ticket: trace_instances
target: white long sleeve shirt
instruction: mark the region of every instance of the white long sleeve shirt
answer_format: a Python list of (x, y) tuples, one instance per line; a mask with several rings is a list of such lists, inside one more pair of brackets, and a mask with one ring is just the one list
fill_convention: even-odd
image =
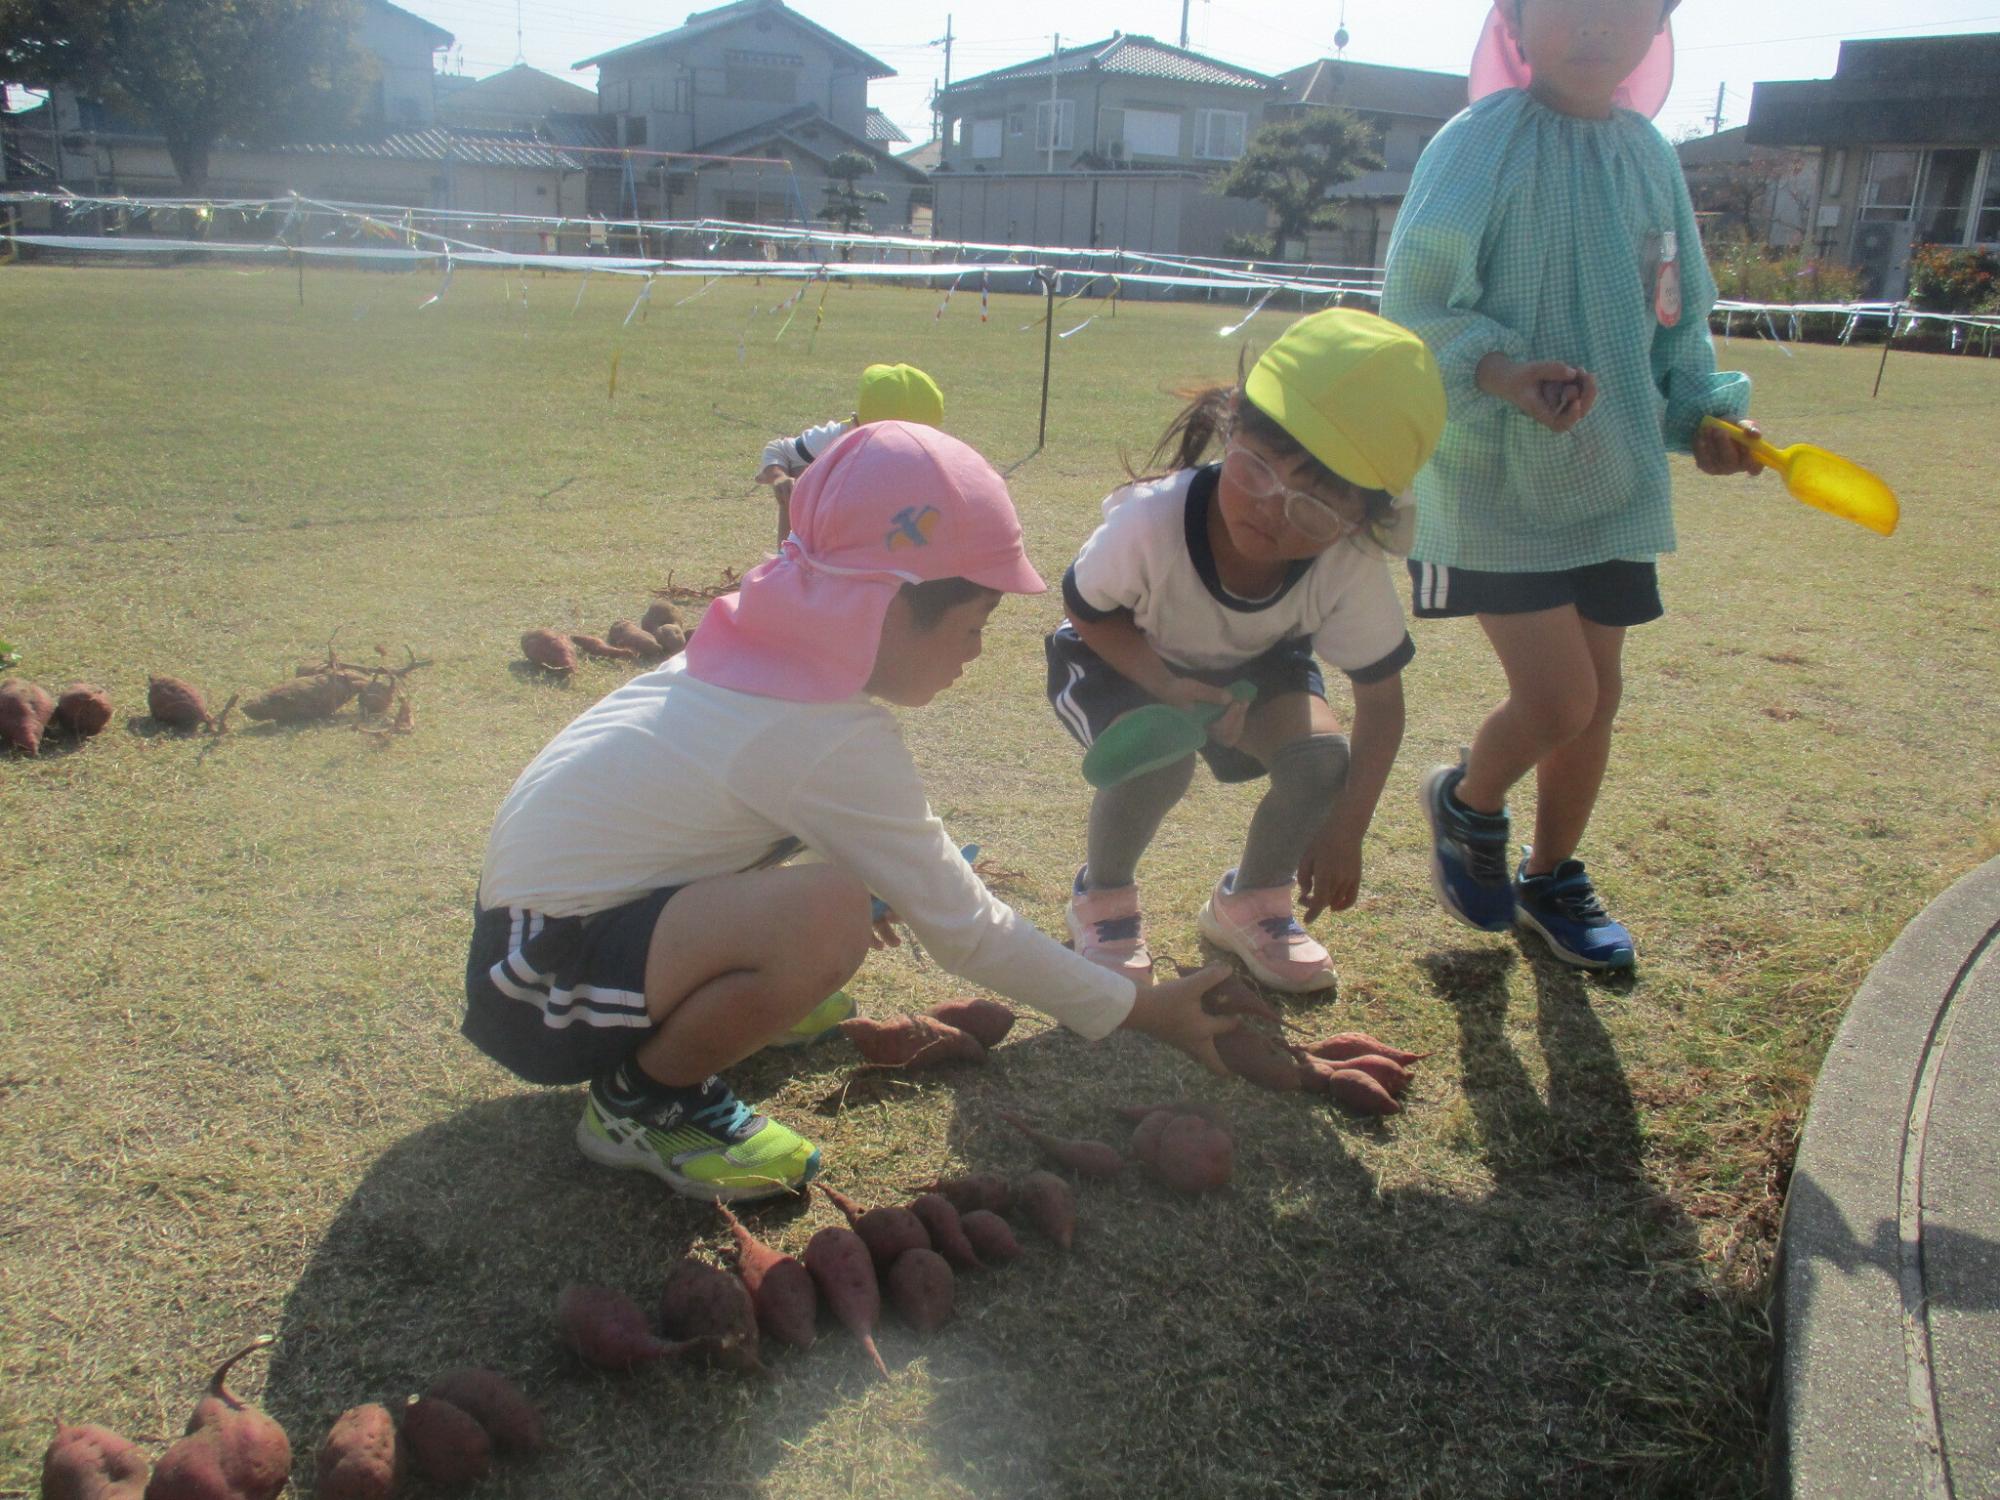
[(692, 678), (680, 658), (625, 683), (563, 729), (522, 773), (499, 810), (486, 852), (478, 896), (483, 908), (520, 907), (554, 916), (579, 916), (613, 908), (661, 887), (683, 885), (782, 859), (802, 845), (854, 874), (890, 905), (937, 963), (959, 977), (1041, 1011), (1084, 1037), (1101, 1038), (1124, 1022), (1136, 994), (1132, 981), (1088, 962), (1052, 940), (986, 890), (929, 806), (920, 778), (891, 712), (862, 695), (831, 704), (804, 704), (740, 693)]

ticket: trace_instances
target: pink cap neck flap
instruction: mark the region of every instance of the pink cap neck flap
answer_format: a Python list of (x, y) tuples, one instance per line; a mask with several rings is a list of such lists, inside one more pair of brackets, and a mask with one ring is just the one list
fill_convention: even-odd
[(1040, 593), (1047, 587), (1026, 558), (1019, 522), (1001, 476), (967, 444), (924, 425), (889, 420), (857, 427), (806, 468), (791, 497), (792, 534), (777, 553), (744, 576), (737, 591), (713, 601), (686, 648), (687, 672), (700, 680), (747, 693), (801, 702), (836, 702), (861, 692), (871, 677), (889, 604), (903, 584), (959, 577), (1008, 593)]
[[(1488, 95), (1508, 89), (1529, 90), (1534, 76), (1503, 16), (1498, 3), (1489, 14), (1470, 67), (1469, 100), (1475, 103)], [(1625, 80), (1613, 98), (1614, 105), (1655, 119), (1670, 95), (1675, 71), (1674, 47), (1670, 20), (1638, 68)]]

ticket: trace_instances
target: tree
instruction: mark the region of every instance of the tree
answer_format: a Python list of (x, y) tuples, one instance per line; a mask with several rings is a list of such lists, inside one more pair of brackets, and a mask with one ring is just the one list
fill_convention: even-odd
[(1281, 254), (1288, 241), (1302, 238), (1309, 228), (1337, 223), (1340, 207), (1327, 199), (1331, 189), (1383, 164), (1374, 131), (1350, 111), (1316, 108), (1308, 113), (1265, 124), (1251, 137), (1244, 154), (1216, 182), (1213, 190), (1223, 195), (1264, 202), (1274, 215), (1276, 246)]
[(354, 0), (0, 0), (0, 78), (45, 88), (62, 84), (153, 126), (164, 138), (178, 177), (191, 195), (204, 191), (212, 149), (224, 136), (252, 142), (336, 126), (351, 118), (373, 66), (353, 45)]
[[(888, 196), (878, 191), (860, 191), (857, 186), (858, 179), (873, 174), (877, 164), (865, 154), (855, 151), (844, 151), (835, 156), (825, 168), (829, 180), (822, 206), (823, 215), (832, 220), (843, 234), (851, 234), (867, 223), (866, 205), (888, 203)], [(843, 246), (843, 260), (850, 252)]]

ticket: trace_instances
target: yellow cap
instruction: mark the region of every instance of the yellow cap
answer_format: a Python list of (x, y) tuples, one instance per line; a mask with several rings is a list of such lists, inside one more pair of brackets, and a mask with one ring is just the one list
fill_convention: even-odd
[(908, 421), (937, 428), (942, 426), (943, 398), (938, 386), (925, 372), (909, 364), (871, 364), (864, 370), (856, 412), (859, 425), (884, 420)]
[(1298, 319), (1260, 358), (1245, 381), (1244, 395), (1325, 466), (1357, 486), (1398, 495), (1407, 492), (1441, 439), (1446, 417), (1446, 396), (1436, 361), (1420, 337), (1378, 316), (1354, 310), (1332, 309)]

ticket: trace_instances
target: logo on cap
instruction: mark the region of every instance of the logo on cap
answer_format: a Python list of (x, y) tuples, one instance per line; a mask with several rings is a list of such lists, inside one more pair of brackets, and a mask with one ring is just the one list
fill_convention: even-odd
[(922, 507), (906, 507), (891, 517), (891, 529), (884, 542), (888, 550), (893, 551), (902, 546), (921, 547), (928, 545), (941, 517), (939, 510), (935, 506), (926, 505)]

